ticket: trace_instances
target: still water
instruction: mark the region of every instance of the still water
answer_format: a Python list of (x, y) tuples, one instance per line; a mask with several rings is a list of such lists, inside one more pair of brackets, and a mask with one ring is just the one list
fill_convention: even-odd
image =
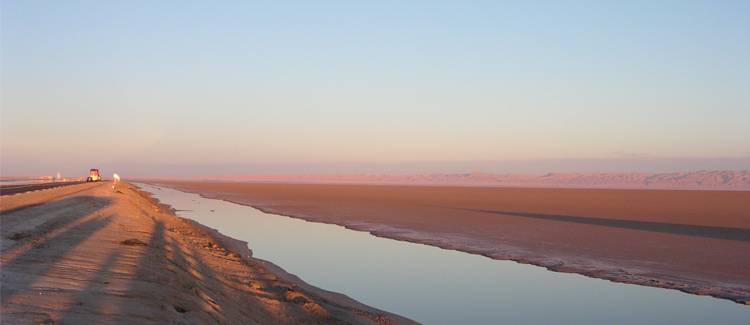
[(539, 267), (491, 259), (481, 256), (424, 245), (387, 239), (333, 225), (310, 222), (262, 212), (254, 208), (223, 201), (203, 198), (198, 195), (167, 188), (138, 184), (161, 201), (174, 207), (180, 216), (192, 219), (213, 228), (231, 237), (247, 241), (255, 257), (270, 261), (317, 287), (345, 294), (365, 304), (398, 314), (426, 324), (636, 324), (750, 324), (750, 307), (719, 299), (692, 295), (672, 290), (616, 283), (577, 275), (552, 272)]

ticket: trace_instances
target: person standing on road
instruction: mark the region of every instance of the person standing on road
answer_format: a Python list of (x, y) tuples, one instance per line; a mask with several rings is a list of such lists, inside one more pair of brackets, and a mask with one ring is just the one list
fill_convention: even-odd
[(113, 185), (112, 187), (115, 192), (117, 190), (117, 186), (120, 181), (120, 176), (116, 173), (114, 173), (113, 176)]

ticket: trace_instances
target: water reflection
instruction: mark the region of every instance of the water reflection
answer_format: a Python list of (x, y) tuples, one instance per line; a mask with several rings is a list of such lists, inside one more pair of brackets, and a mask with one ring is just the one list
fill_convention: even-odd
[(554, 273), (538, 267), (506, 261), (496, 261), (485, 257), (423, 245), (386, 239), (332, 225), (316, 223), (265, 213), (253, 208), (217, 200), (206, 199), (194, 194), (139, 184), (162, 201), (180, 210), (178, 214), (216, 229), (229, 236), (247, 241), (256, 257), (271, 261), (315, 286), (345, 294), (361, 302), (429, 324), (565, 323), (588, 324), (676, 323), (685, 324), (750, 324), (750, 308), (727, 301), (682, 293), (678, 291), (614, 283), (573, 274)]

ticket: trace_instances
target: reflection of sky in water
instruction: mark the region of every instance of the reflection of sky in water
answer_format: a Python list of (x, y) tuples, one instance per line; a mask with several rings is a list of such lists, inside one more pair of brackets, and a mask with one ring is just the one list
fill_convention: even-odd
[(614, 283), (573, 274), (551, 272), (541, 268), (507, 261), (496, 261), (485, 257), (423, 245), (386, 239), (332, 225), (307, 222), (302, 220), (267, 214), (253, 208), (222, 201), (205, 199), (196, 195), (163, 188), (159, 190), (143, 185), (163, 202), (181, 210), (179, 214), (221, 231), (225, 235), (248, 241), (255, 257), (269, 260), (313, 285), (329, 290), (346, 294), (361, 302), (429, 324), (492, 323), (559, 323), (598, 324), (629, 323), (675, 323), (686, 324), (727, 323), (750, 324), (750, 308), (727, 301), (687, 294), (672, 290)]

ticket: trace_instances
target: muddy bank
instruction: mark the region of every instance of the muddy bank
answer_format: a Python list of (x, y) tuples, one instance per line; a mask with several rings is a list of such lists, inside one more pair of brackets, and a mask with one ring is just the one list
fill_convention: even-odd
[(151, 324), (176, 323), (264, 324), (277, 323), (333, 323), (388, 324), (412, 323), (407, 319), (363, 305), (345, 296), (315, 288), (266, 261), (255, 259), (245, 243), (223, 236), (214, 230), (173, 215), (169, 207), (160, 204), (133, 186), (125, 184), (115, 193), (108, 183), (78, 185), (4, 197), (0, 206), (2, 229), (2, 286), (1, 305), (2, 323), (47, 323), (70, 324), (96, 323)]
[(750, 298), (750, 208), (744, 202), (750, 201), (750, 192), (614, 190), (530, 189), (397, 186), (173, 182), (159, 182), (164, 185), (205, 196), (253, 206), (263, 211), (370, 232), (378, 236), (420, 243), (508, 260), (542, 266), (554, 271), (575, 273), (619, 282), (674, 289), (694, 294), (707, 295), (747, 304)]

